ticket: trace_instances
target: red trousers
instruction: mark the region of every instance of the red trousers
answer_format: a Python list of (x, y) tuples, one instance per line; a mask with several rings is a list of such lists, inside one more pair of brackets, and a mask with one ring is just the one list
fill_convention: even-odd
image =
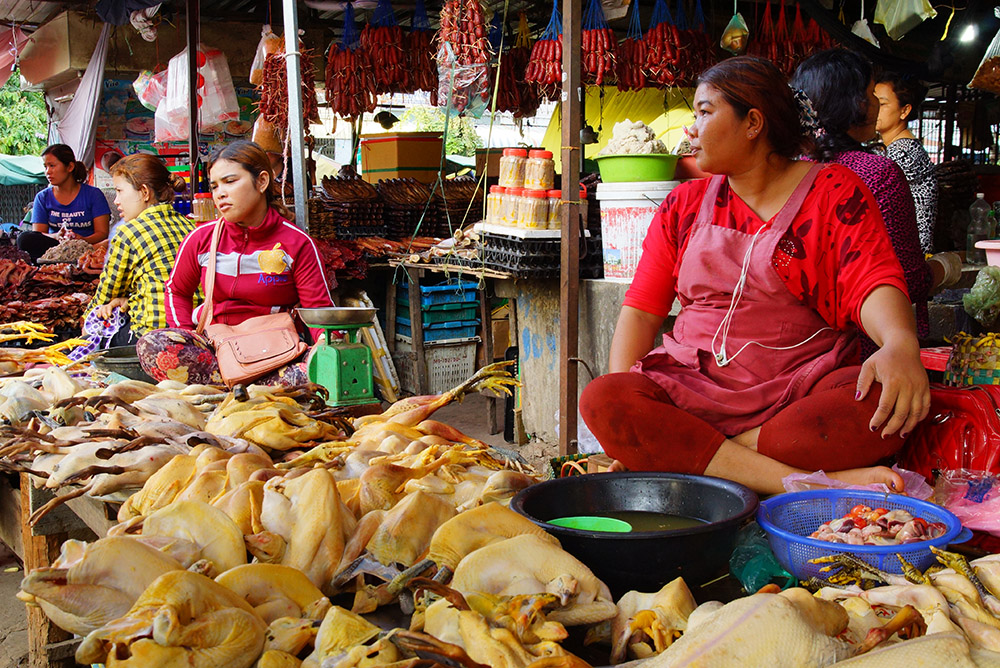
[[(589, 383), (581, 395), (579, 408), (585, 422), (609, 455), (635, 471), (667, 471), (699, 474), (703, 472), (726, 437), (707, 422), (675, 406), (664, 388), (640, 373), (627, 372), (604, 375)], [(882, 385), (875, 383), (863, 401), (854, 400), (860, 366), (840, 368), (822, 379), (807, 396), (791, 404), (761, 426), (757, 448), (760, 453), (794, 467), (811, 471), (818, 470), (834, 471), (872, 465), (900, 450), (904, 442), (896, 433), (883, 440), (880, 431), (872, 432), (868, 425), (878, 405)]]

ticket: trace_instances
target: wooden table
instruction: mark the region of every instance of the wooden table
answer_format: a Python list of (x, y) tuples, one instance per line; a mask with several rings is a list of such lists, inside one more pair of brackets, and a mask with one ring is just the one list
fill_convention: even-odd
[[(62, 545), (67, 539), (76, 538), (91, 541), (106, 535), (109, 528), (117, 523), (115, 506), (86, 496), (71, 500), (49, 513), (33, 526), (27, 521), (31, 514), (54, 496), (49, 490), (34, 488), (28, 475), (21, 473), (18, 480), (14, 475), (0, 476), (0, 539), (12, 549), (23, 562), (25, 574), (35, 569), (50, 566), (59, 556)], [(30, 668), (72, 668), (76, 666), (74, 654), (80, 640), (51, 623), (38, 606), (27, 606), (28, 658)]]
[[(427, 273), (454, 274), (475, 279), (479, 282), (478, 294), (484, 358), (488, 364), (494, 361), (494, 345), (492, 333), (492, 317), (485, 279), (504, 280), (514, 279), (512, 275), (483, 267), (469, 267), (460, 265), (433, 263), (417, 263), (395, 260), (390, 262), (391, 267), (400, 269), (407, 274), (411, 336), (414, 358), (413, 376), (418, 395), (429, 394), (429, 384), (424, 345), (423, 321), (420, 286), (420, 282)], [(396, 317), (396, 299), (397, 287), (394, 281), (389, 283), (386, 296), (386, 338), (390, 353), (395, 352)], [(490, 435), (499, 433), (496, 414), (498, 397), (488, 396), (488, 426)], [(509, 310), (510, 332), (516, 332), (515, 309), (512, 304)]]

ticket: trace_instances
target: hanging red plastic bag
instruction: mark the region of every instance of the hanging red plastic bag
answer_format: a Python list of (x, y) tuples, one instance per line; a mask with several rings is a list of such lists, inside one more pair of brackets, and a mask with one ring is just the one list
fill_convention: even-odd
[(741, 14), (737, 12), (731, 19), (723, 33), (720, 43), (721, 48), (735, 55), (741, 55), (746, 51), (748, 42), (749, 32), (747, 25)]
[(166, 94), (167, 86), (167, 70), (163, 70), (155, 74), (148, 70), (143, 70), (133, 84), (134, 89), (138, 99), (143, 106), (152, 111), (156, 111), (160, 103)]
[[(989, 91), (996, 94), (1000, 94), (1000, 31), (998, 31), (991, 42), (968, 87)], [(1000, 19), (1000, 8), (996, 8), (994, 13)]]
[(265, 24), (262, 29), (262, 36), (258, 44), (254, 59), (252, 63), (249, 79), (250, 83), (254, 85), (260, 85), (263, 80), (264, 63), (267, 56), (278, 52), (282, 50), (283, 40), (273, 32), (270, 25)]
[(874, 16), (874, 22), (883, 25), (890, 38), (894, 40), (899, 40), (908, 32), (924, 21), (936, 17), (937, 12), (928, 0), (878, 0)]

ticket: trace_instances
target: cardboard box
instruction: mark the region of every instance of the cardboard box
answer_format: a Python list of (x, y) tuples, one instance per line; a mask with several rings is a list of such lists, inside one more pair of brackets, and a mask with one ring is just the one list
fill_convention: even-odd
[(436, 181), (440, 164), (443, 139), (441, 133), (431, 132), (398, 132), (373, 135), (363, 135), (360, 146), (363, 179), (373, 184), (383, 179), (404, 178), (412, 178), (430, 184)]
[(487, 178), (499, 178), (499, 163), (502, 156), (503, 148), (492, 148), (490, 149), (476, 149), (476, 176), (482, 176), (485, 168)]

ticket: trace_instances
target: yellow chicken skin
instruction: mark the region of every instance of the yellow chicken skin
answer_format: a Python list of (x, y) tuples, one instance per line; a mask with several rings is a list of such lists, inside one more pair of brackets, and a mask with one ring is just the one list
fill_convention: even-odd
[(202, 575), (186, 571), (172, 571), (159, 577), (148, 586), (126, 615), (88, 634), (77, 649), (76, 658), (80, 664), (104, 663), (108, 666), (128, 666), (138, 668), (170, 668), (184, 666), (203, 668), (249, 668), (263, 649), (266, 626), (246, 601), (233, 592)]
[(131, 519), (147, 515), (171, 503), (191, 482), (200, 470), (213, 461), (228, 458), (230, 454), (211, 445), (204, 444), (194, 447), (189, 454), (176, 456), (150, 477), (139, 491), (128, 498), (118, 511), (118, 522), (125, 522)]
[(273, 478), (265, 484), (264, 508), (261, 519), (266, 531), (280, 536), (286, 544), (281, 557), (281, 564), (301, 570), (320, 589), (329, 586), (344, 551), (345, 536), (353, 532), (356, 521), (340, 500), (336, 482), (326, 469), (313, 469), (295, 477)]
[(387, 565), (399, 564), (405, 567), (411, 566), (427, 552), (432, 537), (441, 525), (456, 516), (456, 512), (453, 506), (437, 498), (422, 492), (414, 492), (403, 499), (386, 513), (383, 521), (375, 532), (367, 546), (367, 551), (382, 564)]
[(362, 617), (338, 606), (333, 606), (326, 614), (317, 634), (314, 650), (303, 662), (303, 668), (318, 668), (325, 658), (347, 651), (355, 647), (366, 643), (377, 636), (380, 632), (379, 627), (369, 622)]
[(244, 536), (255, 534), (263, 530), (263, 526), (260, 519), (263, 505), (264, 487), (265, 482), (257, 480), (249, 480), (230, 490), (210, 504), (223, 511), (237, 525)]
[(451, 586), (462, 593), (477, 592), (504, 595), (552, 593), (560, 598), (562, 607), (549, 614), (549, 618), (568, 626), (595, 623), (614, 617), (617, 610), (607, 586), (595, 577), (590, 569), (574, 557), (557, 546), (536, 535), (521, 535), (488, 545), (473, 552), (461, 560), (455, 570)]
[(143, 535), (174, 537), (188, 540), (201, 547), (202, 557), (212, 562), (219, 572), (225, 571), (246, 563), (246, 549), (242, 533), (237, 525), (222, 511), (201, 501), (176, 501), (144, 519), (142, 531)]
[(617, 604), (618, 612), (611, 624), (613, 647), (611, 657), (611, 663), (621, 663), (629, 650), (635, 658), (646, 658), (663, 651), (686, 631), (688, 618), (698, 605), (683, 579), (678, 577), (654, 593), (627, 592)]
[(49, 568), (35, 569), (22, 580), (20, 599), (40, 606), (51, 621), (61, 628), (75, 634), (84, 635), (125, 614), (132, 606), (150, 583), (164, 573), (182, 569), (182, 565), (164, 553), (129, 537), (109, 537), (82, 546), (77, 540), (64, 543), (62, 556)]
[(240, 596), (250, 604), (258, 615), (268, 624), (282, 617), (322, 619), (330, 605), (329, 601), (315, 585), (300, 571), (291, 567), (273, 564), (246, 564), (231, 569), (219, 575), (214, 581)]

